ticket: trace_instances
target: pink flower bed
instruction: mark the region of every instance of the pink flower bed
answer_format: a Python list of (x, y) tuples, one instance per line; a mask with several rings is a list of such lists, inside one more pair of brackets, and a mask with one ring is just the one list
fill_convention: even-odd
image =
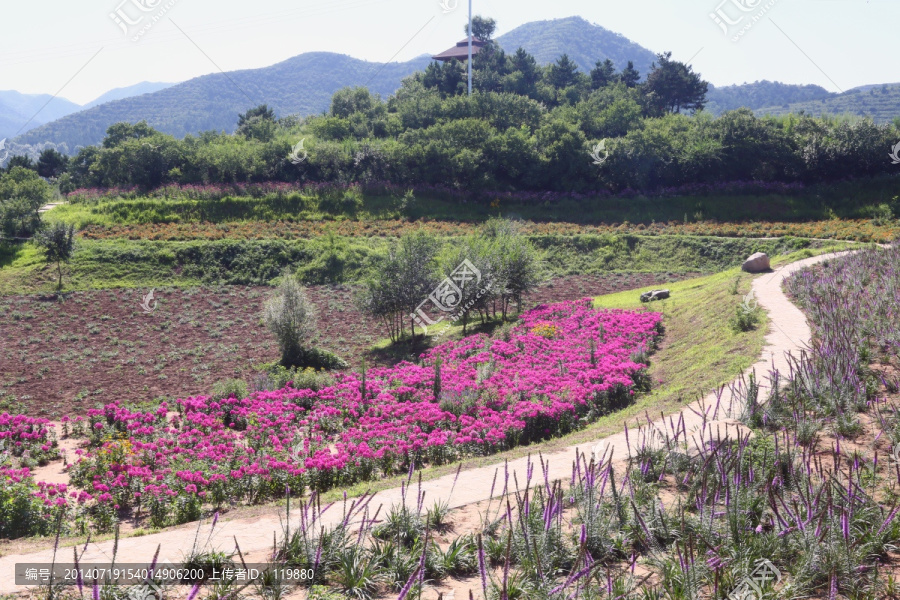
[[(631, 357), (652, 345), (662, 316), (653, 312), (595, 311), (588, 300), (539, 307), (526, 313), (510, 332), (495, 337), (476, 335), (442, 344), (423, 355), (419, 364), (404, 362), (389, 368), (370, 369), (364, 377), (359, 373), (339, 373), (332, 386), (317, 390), (287, 388), (218, 401), (202, 395), (177, 401), (175, 408), (163, 404), (151, 412), (132, 411), (116, 403), (88, 413), (92, 447), (81, 454), (72, 471), (72, 483), (105, 505), (140, 506), (161, 517), (171, 515), (173, 503), (189, 512), (202, 503), (253, 502), (282, 495), (287, 484), (295, 493), (307, 486), (319, 489), (375, 478), (425, 464), (439, 464), (465, 456), (482, 455), (570, 431), (584, 421), (628, 403), (634, 392), (636, 375), (646, 366)], [(166, 418), (172, 408), (180, 414)]]
[(19, 457), (24, 456), (29, 457), (37, 461), (54, 459), (57, 454), (54, 447), (55, 437), (48, 419), (3, 413), (0, 416), (0, 453), (7, 453)]

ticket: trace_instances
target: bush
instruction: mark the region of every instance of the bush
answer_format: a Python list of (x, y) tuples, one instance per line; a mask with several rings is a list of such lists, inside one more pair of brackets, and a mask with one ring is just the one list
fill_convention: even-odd
[(360, 186), (356, 185), (352, 185), (345, 189), (338, 186), (323, 192), (319, 200), (319, 208), (321, 211), (333, 214), (352, 214), (359, 210), (363, 205), (363, 195)]
[(732, 328), (736, 333), (747, 332), (753, 330), (758, 326), (760, 319), (760, 312), (758, 308), (750, 308), (744, 304), (742, 304), (736, 307), (735, 314), (732, 318), (731, 323)]
[(239, 379), (229, 379), (218, 382), (214, 385), (210, 394), (212, 400), (218, 401), (230, 398), (243, 399), (249, 397), (248, 386), (244, 381)]
[(287, 367), (304, 365), (303, 359), (311, 352), (310, 339), (315, 333), (314, 317), (315, 318), (314, 308), (307, 296), (303, 287), (294, 275), (287, 274), (283, 278), (275, 295), (265, 303), (263, 316), (266, 326), (274, 335), (281, 351), (281, 363)]
[(335, 354), (327, 350), (314, 348), (301, 352), (298, 366), (302, 366), (306, 369), (321, 369), (328, 370), (345, 369), (349, 367), (347, 362)]
[(306, 283), (316, 285), (340, 282), (344, 281), (347, 251), (347, 239), (336, 236), (333, 231), (328, 231), (322, 240), (310, 240), (313, 259), (298, 269), (297, 274), (300, 279)]
[(7, 173), (0, 176), (0, 235), (7, 237), (30, 237), (40, 228), (41, 220), (38, 209), (51, 198), (50, 186), (35, 172), (23, 167), (14, 167)]
[(327, 373), (310, 367), (302, 368), (289, 368), (276, 364), (269, 367), (265, 372), (258, 375), (254, 381), (251, 391), (270, 391), (283, 389), (289, 385), (295, 389), (307, 389), (318, 391), (333, 384), (333, 378)]

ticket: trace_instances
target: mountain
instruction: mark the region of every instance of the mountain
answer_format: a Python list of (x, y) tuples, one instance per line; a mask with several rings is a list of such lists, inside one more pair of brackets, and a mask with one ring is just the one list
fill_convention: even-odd
[[(207, 130), (234, 131), (239, 113), (265, 102), (280, 116), (291, 114), (309, 115), (327, 111), (334, 91), (346, 86), (365, 85), (385, 97), (396, 91), (404, 77), (425, 68), (431, 59), (426, 55), (401, 63), (373, 63), (334, 53), (314, 52), (300, 55), (270, 67), (203, 76), (154, 92), (98, 105), (33, 130), (15, 140), (18, 144), (65, 143), (72, 152), (78, 146), (100, 143), (109, 125), (121, 121), (137, 122), (144, 119), (156, 129), (178, 137)], [(620, 71), (630, 59), (644, 75), (655, 58), (653, 53), (620, 35), (578, 17), (527, 23), (497, 38), (498, 44), (509, 53), (521, 46), (534, 55), (539, 62), (548, 64), (565, 52), (587, 73), (599, 59), (611, 58)], [(442, 44), (436, 44), (435, 53), (443, 49)]]
[(564, 52), (577, 64), (580, 70), (586, 73), (593, 69), (598, 60), (611, 59), (620, 72), (630, 59), (643, 77), (657, 57), (654, 53), (619, 34), (606, 29), (600, 25), (592, 24), (579, 16), (558, 19), (533, 22), (522, 25), (495, 39), (506, 53), (514, 53), (520, 46), (532, 54), (539, 64), (547, 64), (556, 61)]
[(784, 105), (826, 99), (834, 95), (822, 87), (815, 85), (794, 85), (764, 80), (748, 84), (717, 87), (710, 84), (707, 96), (708, 101), (705, 110), (717, 116), (726, 111), (745, 107), (755, 110), (763, 107)]
[(387, 96), (399, 87), (401, 79), (425, 67), (431, 60), (425, 55), (404, 63), (375, 63), (329, 52), (314, 52), (303, 54), (266, 68), (212, 74), (200, 77), (148, 94), (110, 102), (73, 114), (31, 131), (15, 140), (18, 144), (38, 144), (49, 140), (57, 144), (65, 143), (72, 152), (76, 147), (99, 143), (110, 125), (122, 121), (135, 122), (145, 120), (156, 129), (178, 137), (210, 130), (231, 132), (235, 130), (239, 113), (260, 104), (268, 104), (280, 116), (295, 114), (307, 115), (321, 112), (329, 107), (332, 94), (343, 86), (366, 85), (374, 92)]
[(841, 94), (835, 94), (823, 99), (760, 107), (754, 111), (758, 114), (781, 115), (803, 111), (814, 116), (825, 114), (838, 115), (869, 116), (877, 123), (888, 123), (900, 117), (900, 83), (892, 84), (869, 85), (851, 89)]
[(80, 110), (85, 110), (104, 103), (155, 92), (170, 87), (175, 84), (171, 83), (149, 82), (142, 82), (134, 85), (120, 88), (116, 88), (107, 92), (96, 99), (82, 106)]
[(11, 137), (22, 131), (27, 131), (80, 110), (80, 106), (66, 99), (45, 94), (30, 95), (14, 91), (0, 91), (0, 139)]

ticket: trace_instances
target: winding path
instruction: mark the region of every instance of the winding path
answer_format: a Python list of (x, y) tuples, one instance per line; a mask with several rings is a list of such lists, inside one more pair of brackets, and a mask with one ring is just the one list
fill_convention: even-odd
[[(795, 271), (838, 255), (830, 254), (801, 260), (754, 278), (752, 288), (759, 305), (768, 312), (771, 324), (762, 357), (747, 372), (755, 371), (759, 377), (762, 396), (767, 384), (764, 376), (773, 370), (788, 372), (788, 352), (796, 353), (810, 343), (810, 330), (804, 314), (782, 292), (782, 282)], [(450, 475), (422, 483), (427, 505), (437, 499), (448, 499), (451, 509), (489, 499), (495, 474), (499, 470), (497, 491), (501, 491), (504, 465), (501, 463), (462, 472), (452, 494), (454, 476)], [(210, 545), (231, 552), (236, 537), (244, 554), (259, 555), (272, 548), (273, 532), (280, 534), (283, 526), (275, 515), (256, 518), (223, 521), (218, 524)], [(713, 418), (711, 410), (720, 400), (721, 406), (728, 406), (732, 392), (726, 389), (720, 398), (714, 393), (686, 407), (680, 412), (643, 428), (644, 434), (655, 429), (672, 431), (669, 423), (679, 423), (691, 438), (726, 435), (740, 426), (734, 421)], [(192, 548), (196, 527), (188, 527), (120, 540), (117, 562), (147, 564), (160, 544), (162, 549), (160, 558), (176, 563)], [(612, 451), (618, 459), (628, 454), (628, 443), (624, 432), (591, 443), (574, 446), (542, 456), (548, 465), (551, 480), (569, 478), (576, 451), (588, 454), (602, 441), (603, 452)], [(0, 556), (0, 595), (24, 590), (14, 585), (13, 575), (15, 563), (50, 563), (54, 552), (50, 549), (29, 554)], [(90, 544), (81, 563), (108, 563), (112, 554), (113, 541)], [(527, 477), (529, 459), (521, 458), (508, 463), (510, 490), (514, 489), (516, 479), (523, 487)], [(401, 502), (401, 489), (390, 489), (375, 494), (369, 505), (373, 511), (381, 504), (384, 509)], [(325, 525), (341, 520), (341, 507), (337, 505), (325, 515)], [(71, 548), (60, 548), (58, 562), (71, 562)], [(638, 434), (632, 429), (630, 440), (633, 446)]]

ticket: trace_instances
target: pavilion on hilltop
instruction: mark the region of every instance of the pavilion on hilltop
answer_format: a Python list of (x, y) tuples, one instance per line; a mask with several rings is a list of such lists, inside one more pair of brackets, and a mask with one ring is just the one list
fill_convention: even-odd
[[(464, 61), (468, 59), (468, 49), (469, 39), (467, 38), (457, 43), (454, 47), (432, 57), (433, 60), (445, 62), (452, 60), (459, 60)], [(485, 41), (472, 37), (472, 52), (473, 56), (479, 52), (481, 48), (487, 45)]]

